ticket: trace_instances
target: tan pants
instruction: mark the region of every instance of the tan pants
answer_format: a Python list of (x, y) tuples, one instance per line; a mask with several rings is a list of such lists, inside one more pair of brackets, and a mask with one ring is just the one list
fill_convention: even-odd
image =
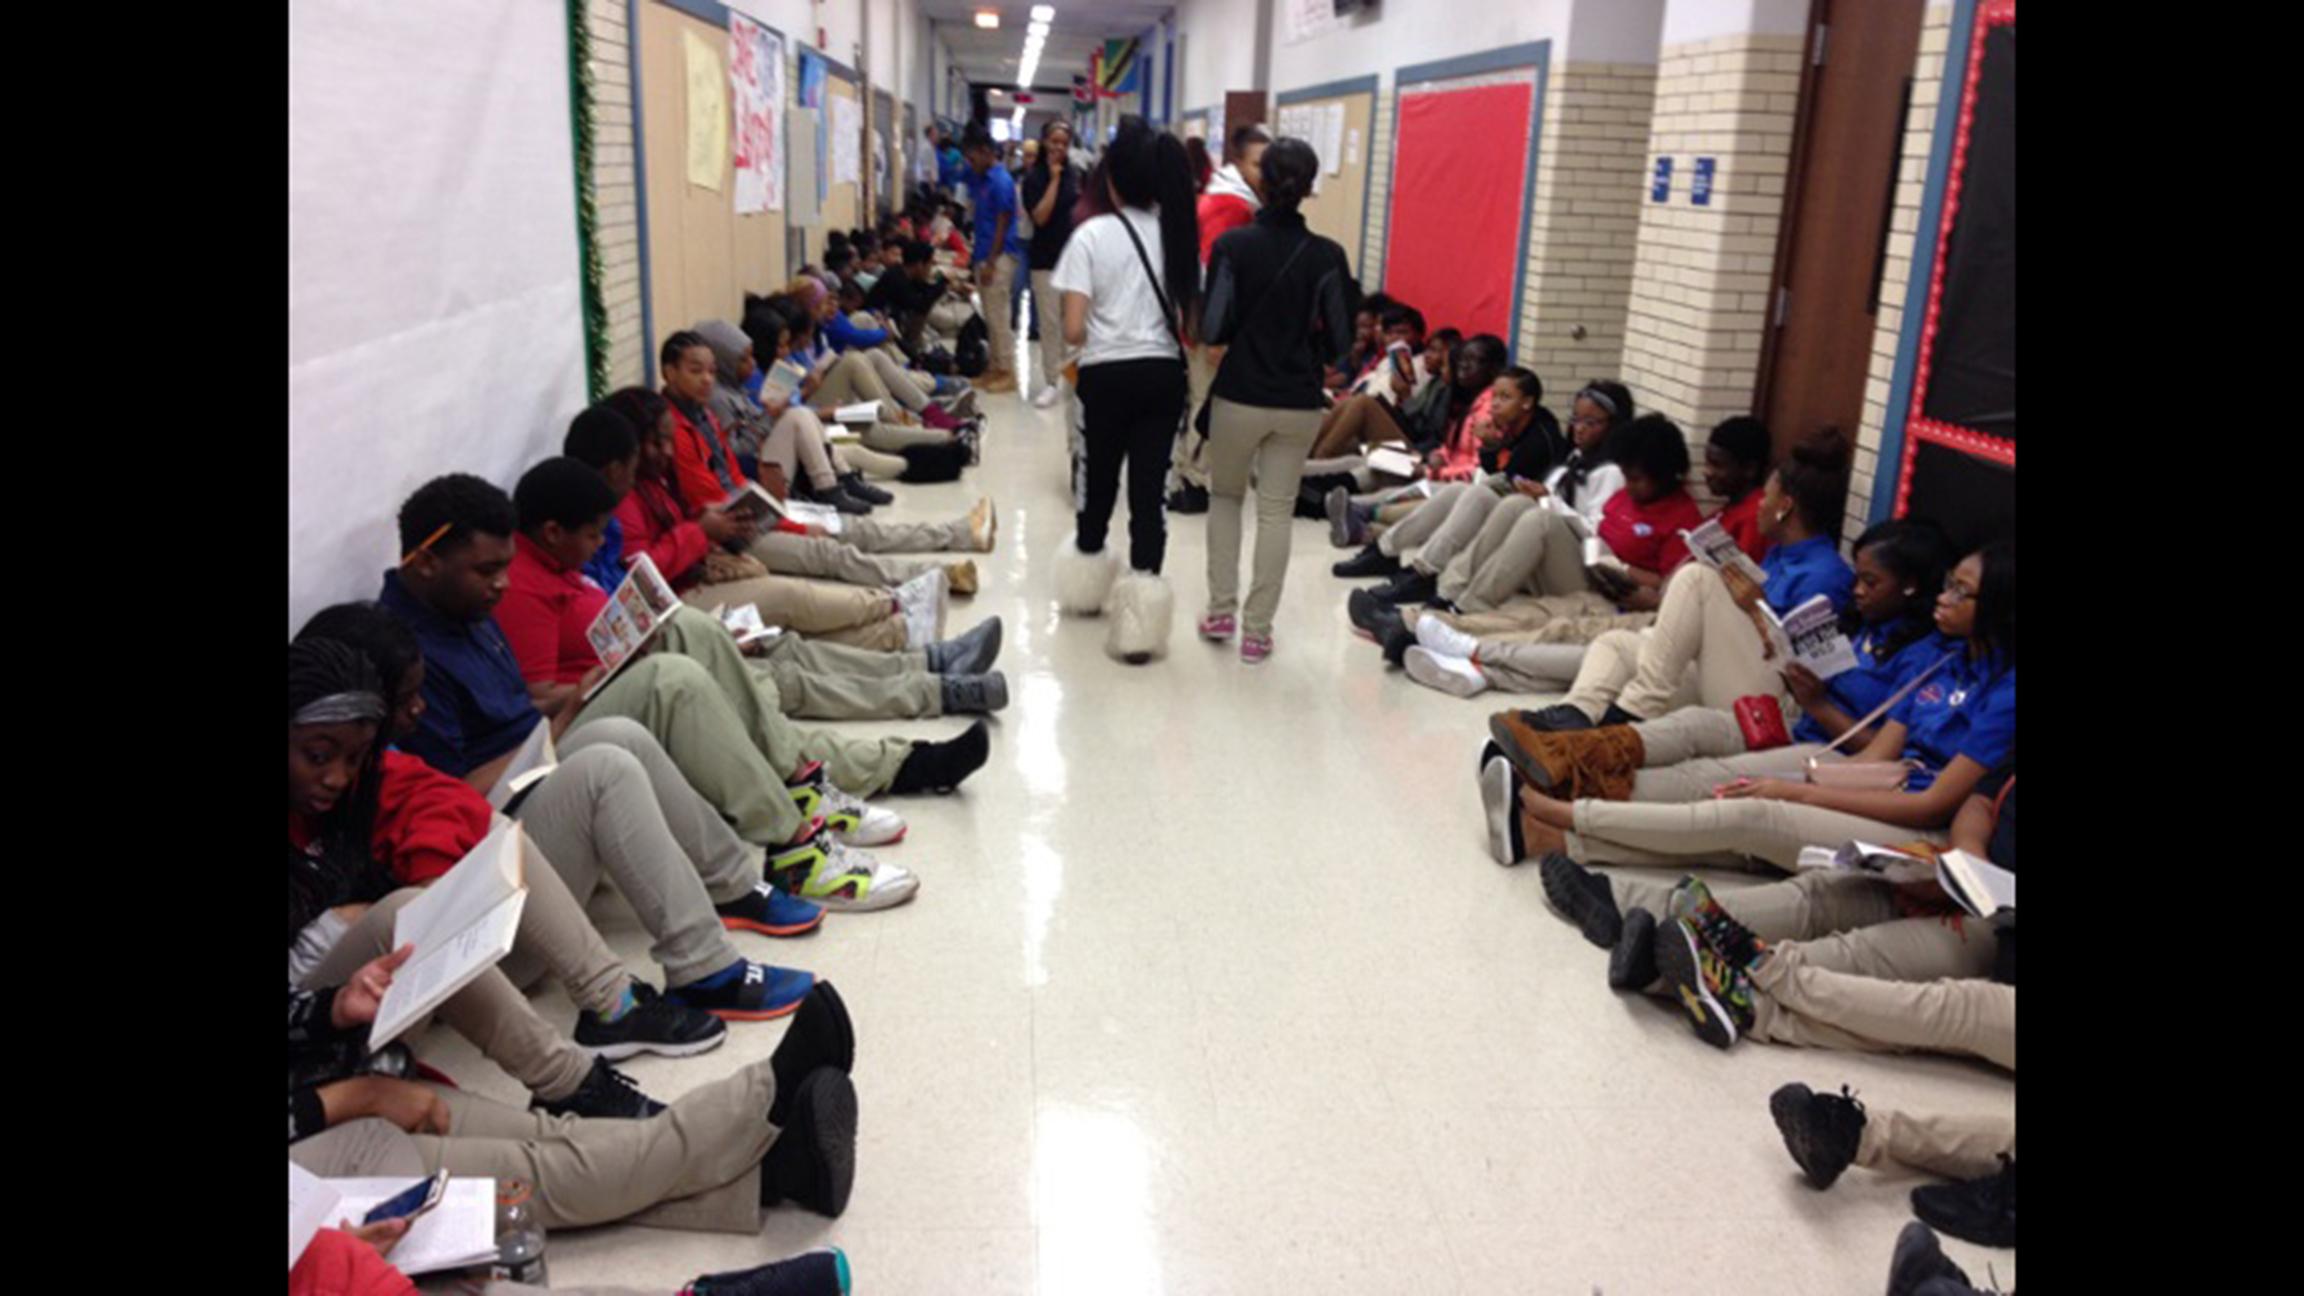
[(836, 472), (843, 475), (853, 471), (878, 480), (896, 480), (906, 471), (909, 463), (899, 455), (872, 450), (859, 443), (843, 445), (831, 445), (829, 453)]
[(826, 371), (808, 402), (817, 407), (846, 405), (869, 400), (894, 402), (893, 395), (864, 351), (852, 350), (840, 353)]
[(988, 329), (989, 357), (988, 377), (994, 374), (1014, 374), (1016, 369), (1016, 342), (1012, 318), (1014, 277), (1017, 272), (1017, 257), (1011, 253), (1002, 253), (987, 263), (980, 263), (978, 277), (980, 308)]
[(801, 635), (864, 648), (900, 649), (906, 646), (906, 630), (892, 595), (878, 582), (861, 585), (776, 575), (693, 587), (681, 596), (690, 606), (706, 610), (724, 604), (754, 604), (764, 622)]
[(1586, 645), (1610, 629), (1643, 619), (1651, 614), (1617, 614), (1611, 601), (1591, 590), (1577, 594), (1517, 597), (1494, 609), (1482, 612), (1423, 610), (1421, 615), (1438, 617), (1445, 624), (1484, 641), (1523, 641), (1532, 643)]
[(1586, 592), (1591, 587), (1584, 570), (1582, 543), (1566, 518), (1526, 496), (1515, 493), (1501, 499), (1485, 516), (1476, 534), (1441, 572), (1440, 594), (1464, 610), (1476, 612), (1494, 609), (1518, 594), (1566, 595)]
[(1799, 942), (1772, 948), (1753, 971), (1755, 1020), (1751, 1037), (1798, 1046), (1878, 1052), (1929, 1051), (1977, 1056), (2013, 1072), (2016, 1068), (2015, 987), (1983, 979), (1942, 979), (1920, 983), (1883, 980), (1810, 965)]
[[(591, 1058), (543, 1019), (500, 967), (487, 971), (441, 1004), (434, 1015), (539, 1098), (551, 1100), (571, 1095), (590, 1072)], [(543, 952), (573, 970), (571, 992), (584, 992), (580, 1005), (598, 1010), (616, 1005), (630, 977), (604, 945), (551, 869), (534, 869), (514, 948)], [(418, 888), (402, 888), (372, 904), (299, 984), (304, 990), (344, 984), (358, 968), (391, 951), (394, 922), (400, 909), (423, 892)], [(420, 1037), (430, 1018), (407, 1031), (410, 1040)], [(587, 949), (578, 926), (596, 949)]]
[(779, 575), (818, 577), (883, 592), (946, 564), (940, 560), (880, 556), (898, 553), (938, 553), (973, 550), (966, 517), (946, 523), (897, 523), (850, 516), (844, 519), (840, 536), (803, 536), (781, 531), (764, 532), (755, 538), (748, 551)]
[(1315, 459), (1345, 456), (1375, 445), (1403, 443), (1405, 435), (1394, 409), (1376, 397), (1355, 394), (1340, 401), (1325, 417), (1313, 454)]
[(771, 641), (764, 656), (749, 659), (754, 671), (767, 674), (787, 715), (803, 718), (838, 719), (905, 719), (938, 716), (943, 713), (941, 679), (927, 671), (924, 652), (871, 650), (832, 643), (813, 643), (788, 633)]
[(893, 399), (907, 410), (917, 413), (926, 407), (933, 392), (933, 380), (930, 376), (908, 369), (900, 353), (888, 344), (859, 351), (872, 366)]
[(589, 1119), (523, 1110), (453, 1088), (432, 1086), (451, 1116), (448, 1136), (412, 1135), (378, 1117), (351, 1121), (289, 1146), (290, 1160), (321, 1177), (417, 1177), (446, 1168), (452, 1175), (522, 1180), (531, 1185), (540, 1221), (548, 1231), (624, 1220), (655, 1227), (753, 1234), (760, 1226), (758, 1165), (779, 1133), (766, 1117), (776, 1090), (770, 1062), (763, 1059), (681, 1096), (663, 1114), (647, 1120)]
[[(1269, 635), (1284, 585), (1292, 541), (1294, 510), (1305, 456), (1318, 433), (1319, 410), (1274, 409), (1237, 404), (1218, 398), (1213, 404), (1207, 449), (1210, 502), (1207, 532), (1209, 614), (1224, 615), (1238, 609), (1244, 633)], [(1257, 504), (1257, 534), (1250, 588), (1244, 607), (1239, 599), (1239, 568), (1243, 501), (1253, 472)]]
[(1582, 645), (1482, 639), (1476, 655), (1476, 662), (1492, 687), (1509, 692), (1551, 694), (1564, 690), (1573, 679), (1586, 650)]
[[(1798, 943), (1805, 966), (1879, 979), (1910, 982), (1989, 977), (1998, 942), (1990, 923), (1961, 916), (1901, 916), (1892, 885), (1852, 871), (1818, 870), (1759, 885), (1715, 890), (1715, 898), (1730, 915), (1767, 943)], [(1610, 886), (1620, 909), (1643, 908), (1660, 919), (1667, 915), (1669, 897), (1681, 875), (1654, 870), (1611, 871)]]
[(1873, 1168), (1888, 1160), (1948, 1178), (1973, 1179), (1997, 1172), (2001, 1155), (2016, 1155), (2016, 1126), (2013, 1116), (1994, 1113), (1912, 1113), (1873, 1104), (1868, 1107), (1853, 1164)]
[(954, 438), (952, 432), (921, 426), (906, 426), (880, 421), (858, 429), (862, 442), (866, 448), (881, 454), (900, 456), (903, 450), (914, 446), (950, 444)]
[[(1420, 572), (1440, 577), (1440, 591), (1446, 597), (1450, 581), (1448, 574), (1459, 570), (1465, 556), (1494, 512), (1504, 502), (1504, 497), (1484, 482), (1473, 482), (1449, 496), (1444, 517), (1417, 551), (1410, 565)], [(1438, 508), (1438, 496), (1418, 514), (1420, 518)]]
[(828, 489), (837, 483), (839, 474), (819, 417), (808, 406), (794, 402), (772, 425), (758, 450), (762, 465), (773, 463), (782, 471), (787, 482), (796, 485), (801, 483), (803, 473), (806, 483), (819, 490)]
[[(1470, 483), (1457, 482), (1436, 485), (1429, 497), (1402, 497), (1379, 509), (1378, 519), (1387, 523), (1387, 528), (1377, 541), (1380, 551), (1389, 557), (1400, 558), (1423, 547), (1449, 519), (1456, 500), (1474, 487)], [(1385, 510), (1399, 510), (1395, 517), (1387, 517)]]
[(1043, 386), (1056, 386), (1062, 383), (1064, 370), (1071, 360), (1071, 353), (1063, 337), (1061, 294), (1052, 284), (1053, 270), (1035, 269), (1030, 272), (1030, 292), (1040, 335), (1040, 381)]
[[(1798, 715), (1780, 675), (1784, 662), (1764, 656), (1767, 644), (1749, 613), (1737, 606), (1718, 572), (1698, 562), (1688, 561), (1668, 579), (1659, 611), (1640, 653), (1636, 672), (1613, 700), (1630, 713), (1644, 717), (1660, 716), (1671, 709), (1684, 677), (1694, 672), (1696, 704), (1719, 710), (1731, 709), (1738, 698), (1756, 694), (1778, 698), (1789, 725)], [(1590, 709), (1580, 680), (1576, 701)]]
[(1206, 460), (1206, 441), (1193, 428), (1192, 423), (1209, 394), (1218, 367), (1205, 346), (1193, 346), (1187, 356), (1188, 393), (1185, 420), (1180, 427), (1171, 458), (1170, 490), (1186, 486), (1209, 487), (1209, 475)]

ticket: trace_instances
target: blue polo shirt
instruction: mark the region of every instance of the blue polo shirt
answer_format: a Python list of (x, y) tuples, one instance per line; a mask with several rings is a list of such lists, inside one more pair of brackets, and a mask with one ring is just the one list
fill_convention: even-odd
[(1895, 708), (1890, 717), (1907, 727), (1906, 757), (1918, 760), (1924, 767), (1913, 774), (1907, 790), (1923, 791), (1952, 760), (1963, 755), (1990, 770), (2011, 762), (2014, 753), (2016, 718), (2016, 671), (1993, 658), (1973, 662), (1965, 652), (1945, 665)]
[[(1832, 678), (1827, 685), (1828, 696), (1852, 721), (1861, 720), (1888, 699), (1905, 682), (1948, 653), (1962, 650), (1960, 644), (1932, 631), (1921, 636), (1893, 654), (1884, 653), (1891, 626), (1866, 626), (1853, 637), (1852, 644), (1859, 665)], [(1832, 739), (1813, 718), (1804, 715), (1793, 731), (1796, 742), (1825, 744)]]
[(622, 530), (619, 520), (611, 513), (603, 529), (603, 541), (590, 562), (585, 565), (583, 571), (605, 590), (613, 592), (622, 582), (626, 574), (622, 561)]
[[(1014, 181), (1002, 166), (990, 166), (981, 177), (970, 170), (967, 182), (971, 194), (974, 224), (974, 239), (971, 255), (977, 263), (988, 262), (1001, 252), (1023, 257), (1028, 247), (1017, 228), (1019, 212)], [(992, 244), (998, 217), (1001, 212), (1007, 213), (1009, 220), (1006, 243), (996, 253)]]
[(417, 639), (426, 667), (422, 695), (427, 706), (418, 728), (398, 744), (434, 768), (458, 778), (518, 747), (542, 717), (530, 697), (516, 658), (492, 617), (459, 624), (443, 618), (406, 590), (396, 569), (385, 574), (378, 604), (406, 625)]
[(1852, 595), (1854, 573), (1829, 536), (1816, 536), (1793, 544), (1774, 544), (1760, 562), (1768, 578), (1763, 590), (1769, 604), (1782, 616), (1820, 593), (1828, 597), (1835, 612), (1843, 611)]

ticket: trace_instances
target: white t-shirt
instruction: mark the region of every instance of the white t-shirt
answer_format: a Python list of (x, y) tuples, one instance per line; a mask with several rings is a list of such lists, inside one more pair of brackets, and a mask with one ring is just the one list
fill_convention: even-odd
[[(1078, 292), (1090, 299), (1086, 342), (1077, 359), (1082, 366), (1136, 359), (1180, 359), (1179, 345), (1165, 321), (1150, 278), (1118, 215), (1097, 215), (1075, 228), (1052, 274), (1051, 284), (1058, 293)], [(1163, 274), (1158, 212), (1124, 207), (1125, 217), (1136, 231), (1155, 277)]]

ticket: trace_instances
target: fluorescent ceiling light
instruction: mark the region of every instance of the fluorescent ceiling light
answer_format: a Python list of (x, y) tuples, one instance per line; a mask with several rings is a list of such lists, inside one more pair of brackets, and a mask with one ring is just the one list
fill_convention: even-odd
[(1036, 5), (1031, 8), (1030, 14), (1032, 19), (1043, 23), (1052, 21), (1055, 11), (1052, 5)]
[(1035, 37), (1045, 37), (1050, 29), (1050, 23), (1036, 20), (1028, 24), (1027, 30), (1029, 35)]
[(974, 22), (977, 27), (987, 29), (997, 29), (1000, 25), (1000, 16), (998, 12), (993, 10), (977, 10), (974, 15)]

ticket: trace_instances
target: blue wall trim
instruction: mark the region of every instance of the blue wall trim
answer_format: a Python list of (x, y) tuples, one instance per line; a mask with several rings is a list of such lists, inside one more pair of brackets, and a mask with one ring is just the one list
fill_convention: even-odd
[(1326, 83), (1283, 92), (1275, 96), (1275, 106), (1289, 105), (1307, 100), (1322, 99), (1357, 93), (1374, 93), (1378, 87), (1380, 78), (1376, 75), (1369, 75)]
[(1885, 413), (1868, 521), (1876, 523), (1888, 517), (1894, 508), (1928, 292), (1934, 273), (1937, 241), (1960, 106), (1966, 78), (1978, 0), (1957, 0), (1945, 58), (1939, 106), (1932, 131), (1931, 154), (1904, 302), (1896, 359)]
[(1529, 66), (1541, 66), (1548, 61), (1550, 40), (1540, 40), (1422, 64), (1405, 66), (1396, 70), (1395, 87), (1425, 81), (1446, 79)]
[(638, 243), (637, 254), (643, 329), (641, 386), (651, 388), (653, 375), (650, 358), (656, 354), (657, 340), (653, 321), (647, 180), (648, 176), (640, 76), (638, 0), (627, 0), (629, 85), (633, 117), (633, 140), (635, 167), (635, 206)]
[(728, 24), (728, 6), (718, 0), (657, 0), (662, 4), (702, 21), (725, 28)]

